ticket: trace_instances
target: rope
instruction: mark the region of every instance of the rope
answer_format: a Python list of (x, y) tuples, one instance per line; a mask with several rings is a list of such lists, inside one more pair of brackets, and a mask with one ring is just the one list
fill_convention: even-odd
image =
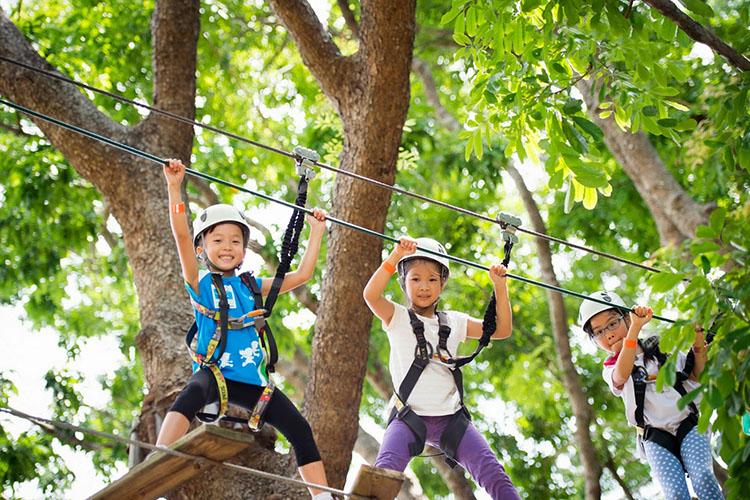
[[(0, 103), (42, 120), (99, 141), (139, 157), (162, 165), (167, 164), (166, 160), (128, 145), (113, 140), (90, 131), (48, 116), (7, 100), (0, 98)], [(268, 201), (310, 214), (312, 214), (312, 210), (271, 196), (189, 168), (185, 168), (188, 174), (227, 186), (239, 191), (247, 193)], [(618, 307), (595, 297), (591, 297), (553, 285), (533, 280), (520, 275), (506, 273), (507, 277), (529, 284), (564, 294), (614, 307)], [(400, 239), (366, 228), (362, 227), (332, 216), (327, 216), (327, 220), (353, 230), (391, 242), (398, 243)], [(485, 271), (489, 271), (489, 267), (461, 258), (441, 253), (425, 248), (419, 248), (423, 252), (448, 259), (466, 266)], [(674, 324), (674, 320), (655, 315), (654, 319)], [(621, 308), (625, 311), (630, 310)]]
[[(227, 131), (210, 125), (205, 124), (122, 96), (72, 79), (55, 72), (41, 69), (19, 61), (0, 56), (0, 61), (5, 62), (84, 89), (157, 113), (183, 123), (199, 127), (277, 154), (296, 159), (297, 155)], [(345, 170), (317, 161), (309, 160), (315, 165), (323, 169), (354, 178), (403, 195), (488, 222), (499, 224), (497, 219), (454, 205), (427, 197), (350, 171)], [(515, 229), (529, 235), (593, 254), (615, 261), (655, 273), (661, 272), (659, 269), (621, 257), (578, 244), (529, 229), (514, 225)]]
[(369, 497), (346, 492), (342, 490), (279, 475), (224, 461), (215, 460), (201, 456), (185, 453), (177, 450), (140, 441), (60, 421), (52, 420), (27, 414), (9, 407), (0, 407), (0, 411), (36, 424), (51, 426), (62, 429), (94, 436), (124, 444), (161, 452), (202, 464), (217, 465), (246, 474), (276, 481), (284, 482), (328, 492), (344, 497), (365, 499)]

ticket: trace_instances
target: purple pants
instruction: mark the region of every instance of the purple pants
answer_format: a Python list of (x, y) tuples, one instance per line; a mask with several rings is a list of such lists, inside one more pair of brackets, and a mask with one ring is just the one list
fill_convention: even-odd
[[(469, 472), (474, 480), (496, 500), (516, 499), (520, 498), (509, 477), (483, 437), (470, 422), (457, 450), (456, 461)], [(403, 472), (411, 459), (409, 452), (409, 443), (416, 441), (415, 437), (407, 425), (398, 419), (394, 419), (388, 426), (374, 466)], [(421, 417), (426, 425), (427, 430), (426, 443), (439, 448), (440, 437), (452, 416), (429, 416)]]

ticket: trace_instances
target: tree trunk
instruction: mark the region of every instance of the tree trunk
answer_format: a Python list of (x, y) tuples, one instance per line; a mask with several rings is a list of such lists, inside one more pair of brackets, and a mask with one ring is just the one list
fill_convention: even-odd
[[(586, 499), (593, 500), (601, 497), (600, 479), (602, 472), (602, 466), (597, 456), (590, 432), (590, 426), (593, 416), (571, 355), (567, 314), (563, 298), (559, 293), (547, 290), (550, 315), (560, 368), (563, 378), (563, 384), (568, 394), (576, 421), (575, 437), (584, 471)], [(546, 228), (538, 208), (521, 175), (515, 167), (509, 164), (507, 169), (515, 183), (535, 231), (546, 234)], [(547, 240), (535, 238), (543, 282), (559, 286), (552, 263), (550, 246)]]
[(646, 134), (642, 132), (634, 134), (621, 130), (612, 118), (603, 119), (599, 117), (598, 100), (598, 90), (601, 84), (581, 79), (576, 85), (586, 102), (590, 118), (602, 129), (607, 147), (632, 181), (651, 212), (659, 232), (662, 245), (677, 245), (686, 239), (694, 237), (697, 226), (707, 224), (709, 213), (713, 205), (701, 205), (694, 201), (667, 169)]
[[(99, 190), (122, 229), (126, 251), (137, 289), (141, 328), (136, 341), (149, 391), (144, 401), (138, 428), (138, 437), (154, 443), (162, 417), (190, 374), (190, 364), (184, 353), (183, 333), (193, 319), (184, 289), (176, 249), (169, 229), (167, 193), (160, 166), (38, 120), (33, 121), (79, 173)], [(24, 106), (162, 157), (177, 157), (189, 162), (194, 132), (191, 126), (171, 121), (152, 114), (134, 127), (125, 127), (106, 116), (75, 87), (4, 63), (0, 75), (0, 94)], [(152, 17), (154, 88), (154, 102), (156, 106), (192, 119), (194, 115), (196, 51), (199, 28), (199, 2), (195, 0), (158, 0)], [(170, 494), (170, 498), (194, 498), (207, 495), (228, 498), (264, 497), (273, 492), (296, 498), (306, 495), (304, 489), (260, 480), (224, 470), (219, 474), (209, 471)], [(0, 55), (51, 71), (56, 70), (36, 53), (29, 42), (0, 9)], [(236, 463), (284, 474), (294, 469), (290, 455), (280, 455), (259, 444), (237, 459)]]
[[(343, 122), (344, 148), (341, 158), (341, 168), (393, 184), (398, 151), (409, 101), (409, 72), (415, 29), (415, 2), (396, 0), (362, 1), (359, 51), (344, 58), (305, 0), (271, 0), (272, 7), (295, 41), (303, 60), (333, 103)], [(364, 286), (381, 259), (382, 241), (339, 227), (332, 227), (328, 244), (328, 255), (313, 343), (312, 368), (306, 391), (305, 412), (314, 430), (331, 484), (338, 487), (344, 484), (358, 430), (358, 415), (367, 357), (369, 336), (372, 316), (360, 296)], [(340, 175), (335, 182), (332, 215), (359, 225), (383, 232), (391, 193)]]

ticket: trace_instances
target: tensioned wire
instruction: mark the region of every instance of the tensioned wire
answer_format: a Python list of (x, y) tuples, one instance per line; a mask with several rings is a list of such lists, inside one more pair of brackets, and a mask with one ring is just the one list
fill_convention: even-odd
[(27, 414), (9, 407), (0, 407), (0, 412), (24, 419), (35, 424), (52, 426), (61, 429), (94, 436), (127, 445), (136, 446), (153, 451), (157, 451), (192, 461), (196, 463), (204, 463), (220, 466), (247, 474), (267, 479), (284, 482), (328, 492), (345, 497), (365, 499), (370, 498), (360, 495), (346, 492), (342, 490), (279, 475), (224, 461), (216, 460), (183, 452), (177, 450), (140, 441), (60, 421), (48, 419)]
[[(77, 81), (54, 72), (32, 66), (22, 62), (0, 56), (0, 61), (15, 65), (23, 68), (79, 87), (153, 112), (183, 123), (199, 127), (277, 154), (296, 159), (297, 155), (210, 125), (204, 124), (180, 115), (148, 105), (102, 89)], [(321, 168), (357, 179), (430, 204), (471, 216), (484, 221), (500, 224), (497, 219), (461, 207), (437, 200), (349, 171), (342, 169), (317, 161), (309, 160), (315, 165)], [(621, 257), (519, 226), (513, 226), (518, 231), (524, 233), (612, 260), (656, 273), (661, 272), (659, 269)]]
[[(65, 122), (7, 100), (0, 98), (0, 103), (34, 117), (63, 128), (77, 133), (139, 157), (163, 165), (169, 164), (167, 160), (136, 148), (82, 128)], [(244, 187), (190, 168), (186, 168), (187, 174), (230, 187), (238, 191), (244, 192), (268, 201), (311, 214), (314, 210), (276, 198), (264, 193)], [(538, 281), (508, 272), (506, 277), (560, 293), (595, 302), (625, 311), (630, 311), (631, 309), (621, 307), (611, 303), (554, 285)], [(332, 222), (362, 233), (395, 243), (399, 243), (399, 239), (370, 229), (359, 226), (333, 216), (325, 217)], [(439, 257), (443, 257), (466, 266), (485, 271), (489, 271), (489, 267), (462, 258), (440, 253), (427, 248), (419, 248), (424, 252)], [(658, 315), (653, 315), (654, 319), (674, 324), (675, 321)]]

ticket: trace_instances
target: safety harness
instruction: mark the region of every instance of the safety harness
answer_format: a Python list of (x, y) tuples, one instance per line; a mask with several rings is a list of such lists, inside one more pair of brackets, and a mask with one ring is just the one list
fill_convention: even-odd
[[(640, 365), (634, 367), (631, 377), (633, 382), (636, 406), (635, 410), (636, 430), (642, 440), (656, 443), (671, 452), (680, 462), (684, 466), (680, 451), (682, 443), (686, 435), (697, 425), (699, 413), (697, 407), (693, 401), (689, 402), (690, 414), (679, 424), (676, 436), (665, 430), (647, 425), (646, 426), (644, 417), (645, 397), (648, 375), (646, 368)], [(676, 381), (673, 387), (682, 397), (688, 393), (683, 384), (688, 379), (693, 370), (695, 360), (692, 348), (687, 354), (685, 364), (682, 371), (677, 372)], [(666, 355), (658, 349), (658, 337), (654, 336), (639, 342), (644, 352), (644, 360), (647, 352), (655, 357), (660, 367), (666, 362)]]
[[(408, 399), (424, 370), (434, 357), (450, 369), (459, 396), (460, 408), (452, 416), (440, 437), (440, 447), (445, 455), (445, 461), (451, 469), (457, 465), (456, 456), (457, 450), (472, 417), (464, 404), (463, 377), (461, 367), (473, 361), (488, 344), (496, 329), (496, 299), (493, 293), (484, 314), (482, 326), (482, 335), (474, 352), (470, 356), (455, 357), (451, 354), (447, 344), (451, 331), (446, 313), (441, 311), (436, 311), (438, 322), (438, 344), (436, 349), (426, 340), (424, 333), (424, 324), (412, 309), (408, 309), (411, 327), (416, 339), (416, 343), (414, 359), (396, 394), (395, 405), (390, 414), (388, 424), (396, 417), (407, 425), (417, 439), (409, 445), (410, 456), (421, 455), (426, 442), (426, 425), (420, 416), (410, 408)], [(511, 215), (502, 213), (497, 217), (503, 231), (504, 249), (503, 265), (508, 266), (513, 246), (519, 241), (513, 232), (521, 224), (521, 220)]]
[[(275, 389), (275, 385), (269, 375), (275, 371), (275, 365), (278, 360), (278, 351), (271, 327), (266, 320), (271, 314), (285, 277), (298, 250), (300, 237), (304, 222), (305, 211), (295, 209), (287, 226), (281, 246), (278, 266), (264, 306), (261, 290), (252, 272), (241, 273), (240, 277), (243, 284), (251, 291), (256, 309), (238, 318), (230, 318), (228, 314), (229, 307), (221, 274), (211, 273), (212, 282), (219, 295), (219, 310), (211, 310), (191, 299), (197, 311), (214, 320), (218, 323), (208, 345), (205, 355), (198, 354), (191, 346), (198, 330), (195, 321), (187, 332), (185, 341), (191, 358), (199, 365), (200, 369), (209, 369), (216, 379), (219, 395), (219, 408), (217, 414), (204, 411), (195, 414), (203, 422), (214, 422), (218, 420), (236, 423), (246, 423), (254, 433), (262, 428), (264, 421), (263, 417)], [(220, 369), (219, 362), (225, 350), (228, 330), (245, 328), (254, 326), (266, 358), (266, 376), (268, 381), (248, 420), (225, 415), (228, 405), (228, 391), (226, 381)], [(309, 182), (316, 175), (311, 166), (320, 159), (316, 152), (298, 146), (294, 150), (296, 165), (296, 171), (299, 176), (295, 205), (305, 208)]]

